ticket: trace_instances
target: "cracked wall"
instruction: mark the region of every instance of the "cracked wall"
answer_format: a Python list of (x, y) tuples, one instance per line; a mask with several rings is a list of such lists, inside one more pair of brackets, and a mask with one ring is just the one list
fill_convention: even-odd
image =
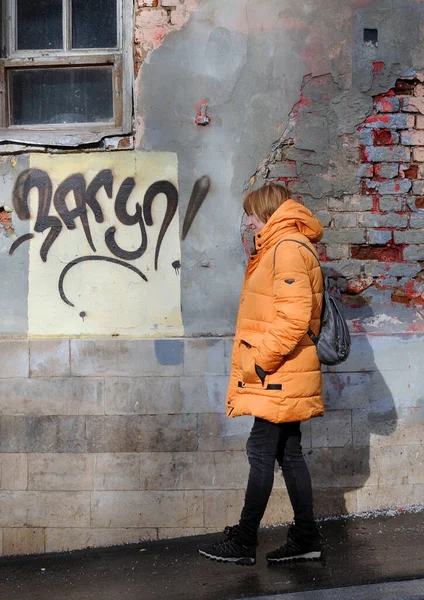
[[(381, 227), (351, 227), (357, 216), (345, 206), (350, 203), (368, 203), (367, 194), (362, 194), (363, 176), (367, 167), (361, 160), (359, 128), (375, 110), (374, 99), (389, 92), (400, 77), (419, 71), (424, 63), (422, 22), (424, 5), (419, 2), (392, 0), (344, 3), (323, 1), (286, 2), (237, 0), (228, 6), (217, 0), (199, 3), (183, 30), (166, 38), (144, 65), (139, 82), (138, 113), (143, 115), (143, 134), (138, 143), (147, 150), (169, 149), (178, 153), (180, 168), (181, 209), (188, 200), (193, 179), (208, 173), (212, 182), (210, 194), (182, 248), (182, 307), (185, 330), (188, 335), (232, 334), (243, 272), (243, 250), (240, 246), (241, 194), (250, 186), (277, 179), (287, 182), (293, 194), (302, 196), (307, 206), (317, 213), (328, 229), (321, 251), (323, 258), (338, 262), (342, 270), (357, 268), (358, 272), (348, 276), (348, 283), (336, 282), (343, 291), (362, 287), (354, 278), (373, 276), (386, 265), (371, 251), (365, 259), (360, 246), (369, 244), (367, 230), (381, 231)], [(420, 317), (413, 306), (400, 306), (375, 286), (373, 280), (366, 309), (372, 301), (374, 314), (391, 314), (395, 331), (405, 330)], [(206, 127), (194, 127), (195, 107), (203, 98), (207, 103), (211, 123)], [(368, 318), (357, 308), (357, 298), (349, 318), (354, 321)], [(404, 112), (401, 131), (407, 131), (411, 125), (411, 113)], [(364, 30), (377, 32), (377, 41), (365, 41)], [(212, 267), (209, 271), (199, 267), (205, 259)], [(174, 93), (160, 93), (164, 82)], [(410, 23), (410, 34), (405, 39), (404, 24)], [(376, 149), (383, 148), (384, 139), (375, 140)], [(386, 256), (396, 257), (396, 250), (386, 249)]]

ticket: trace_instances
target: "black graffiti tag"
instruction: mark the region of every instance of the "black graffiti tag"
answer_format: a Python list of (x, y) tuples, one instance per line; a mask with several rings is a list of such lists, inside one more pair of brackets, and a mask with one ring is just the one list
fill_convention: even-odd
[[(49, 175), (43, 170), (33, 168), (25, 171), (18, 176), (13, 193), (13, 206), (20, 220), (30, 220), (29, 200), (32, 189), (38, 190), (38, 209), (34, 232), (39, 234), (49, 230), (40, 250), (41, 259), (46, 263), (49, 251), (60, 234), (64, 225), (69, 231), (76, 230), (76, 220), (80, 219), (85, 236), (93, 252), (97, 252), (92, 236), (88, 214), (88, 207), (92, 212), (97, 223), (104, 223), (103, 210), (97, 198), (98, 192), (103, 188), (108, 198), (112, 200), (114, 177), (111, 169), (102, 169), (87, 186), (84, 176), (80, 173), (72, 174), (61, 182), (53, 196), (53, 186)], [(142, 203), (136, 202), (133, 215), (128, 212), (127, 205), (136, 185), (134, 177), (128, 177), (121, 183), (115, 199), (114, 209), (117, 220), (124, 226), (138, 226), (140, 230), (140, 246), (135, 250), (128, 250), (117, 244), (116, 237), (116, 227), (109, 227), (105, 233), (105, 244), (115, 258), (100, 255), (79, 257), (66, 265), (60, 275), (58, 284), (60, 297), (70, 306), (74, 306), (64, 293), (64, 281), (67, 274), (73, 267), (84, 262), (95, 261), (106, 261), (130, 269), (147, 283), (147, 278), (140, 270), (126, 262), (138, 259), (146, 252), (148, 245), (147, 227), (153, 226), (153, 204), (158, 195), (163, 194), (166, 198), (166, 207), (156, 243), (154, 262), (155, 270), (158, 270), (159, 255), (164, 238), (178, 208), (179, 197), (177, 189), (171, 182), (164, 180), (155, 182), (147, 189)], [(194, 185), (183, 226), (182, 238), (185, 238), (197, 213), (209, 191), (210, 185), (210, 177), (202, 176)], [(11, 256), (21, 244), (34, 238), (34, 233), (21, 235), (11, 246), (9, 253)], [(52, 199), (58, 216), (50, 215)], [(179, 272), (180, 262), (177, 267), (173, 262), (173, 267)], [(69, 206), (73, 197), (72, 207)]]

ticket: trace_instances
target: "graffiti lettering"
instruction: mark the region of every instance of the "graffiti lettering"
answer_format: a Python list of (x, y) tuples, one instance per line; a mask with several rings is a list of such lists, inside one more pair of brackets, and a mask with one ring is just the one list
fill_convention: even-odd
[[(11, 246), (8, 254), (12, 255), (21, 244), (34, 238), (34, 234), (49, 231), (41, 246), (40, 253), (42, 261), (46, 262), (50, 249), (61, 233), (64, 225), (67, 230), (72, 231), (76, 229), (76, 220), (80, 220), (85, 237), (93, 252), (97, 252), (90, 227), (88, 207), (91, 211), (97, 224), (103, 223), (105, 219), (102, 207), (97, 197), (102, 188), (108, 198), (112, 200), (114, 179), (111, 169), (102, 169), (88, 185), (83, 174), (75, 173), (69, 176), (59, 184), (53, 196), (53, 185), (50, 177), (45, 171), (35, 168), (29, 168), (18, 176), (13, 193), (13, 205), (18, 218), (25, 221), (30, 219), (30, 194), (34, 188), (38, 193), (38, 211), (33, 233), (28, 233), (18, 238)], [(178, 208), (179, 197), (176, 187), (168, 180), (161, 180), (154, 183), (147, 189), (142, 202), (136, 202), (133, 214), (128, 211), (128, 202), (137, 184), (133, 177), (128, 177), (121, 183), (115, 199), (114, 210), (118, 222), (126, 226), (138, 226), (140, 230), (140, 246), (135, 250), (128, 250), (118, 245), (116, 238), (116, 227), (112, 226), (107, 229), (104, 237), (107, 248), (115, 258), (97, 255), (80, 257), (68, 263), (63, 269), (59, 278), (58, 286), (61, 299), (70, 306), (75, 306), (67, 297), (64, 290), (64, 281), (68, 272), (77, 265), (89, 261), (105, 261), (130, 269), (147, 283), (147, 278), (138, 268), (125, 262), (138, 259), (146, 252), (148, 245), (147, 227), (154, 226), (153, 205), (157, 197), (162, 193), (166, 198), (166, 207), (156, 243), (154, 259), (154, 269), (158, 270), (160, 251), (166, 234)], [(185, 239), (196, 215), (209, 191), (210, 185), (210, 178), (204, 175), (195, 183), (188, 206), (181, 237)], [(178, 275), (181, 264), (178, 259), (171, 264)], [(52, 200), (58, 216), (50, 214)]]
[[(111, 171), (106, 169), (98, 173), (87, 188), (83, 174), (74, 174), (66, 178), (58, 187), (54, 196), (54, 205), (60, 218), (49, 214), (52, 197), (52, 183), (48, 174), (38, 169), (28, 169), (19, 176), (15, 185), (13, 196), (13, 204), (19, 219), (24, 220), (30, 219), (29, 194), (33, 188), (37, 188), (39, 195), (38, 216), (34, 228), (34, 232), (44, 232), (47, 228), (51, 230), (43, 244), (40, 253), (42, 260), (46, 261), (50, 249), (62, 230), (62, 220), (68, 230), (74, 230), (76, 226), (75, 221), (80, 218), (86, 238), (92, 250), (96, 252), (90, 228), (87, 211), (87, 205), (92, 211), (97, 223), (102, 223), (104, 219), (103, 211), (96, 197), (97, 193), (103, 186), (108, 197), (112, 198), (113, 176)], [(136, 260), (146, 252), (148, 242), (145, 221), (148, 226), (153, 225), (152, 212), (152, 204), (157, 195), (163, 193), (167, 199), (167, 207), (158, 238), (155, 254), (155, 267), (157, 271), (159, 254), (163, 239), (178, 207), (178, 193), (174, 185), (168, 181), (159, 181), (149, 187), (144, 197), (143, 209), (137, 202), (135, 213), (131, 215), (127, 210), (127, 202), (136, 185), (134, 178), (128, 176), (120, 186), (115, 202), (115, 214), (120, 223), (129, 226), (139, 224), (141, 236), (140, 247), (134, 251), (129, 251), (118, 246), (115, 239), (116, 227), (109, 227), (105, 234), (105, 243), (112, 254), (121, 260)], [(31, 240), (34, 234), (26, 234), (13, 243), (8, 254), (12, 254), (23, 242)], [(75, 208), (69, 209), (66, 200), (70, 192), (74, 195)]]
[(67, 297), (64, 292), (63, 283), (66, 275), (72, 267), (83, 262), (94, 261), (107, 261), (111, 263), (120, 265), (127, 268), (139, 275), (143, 280), (147, 282), (147, 277), (138, 269), (132, 265), (120, 260), (109, 257), (94, 255), (96, 256), (89, 256), (81, 257), (72, 261), (65, 266), (61, 273), (58, 286), (61, 299), (67, 304), (72, 307), (74, 307), (74, 305)]

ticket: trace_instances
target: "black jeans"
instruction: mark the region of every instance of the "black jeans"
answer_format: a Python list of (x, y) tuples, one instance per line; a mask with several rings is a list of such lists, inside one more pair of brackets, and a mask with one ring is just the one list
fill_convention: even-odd
[(314, 524), (312, 489), (309, 471), (302, 452), (300, 422), (275, 424), (256, 417), (246, 447), (250, 467), (250, 471), (245, 498), (245, 503), (241, 514), (240, 525), (245, 531), (255, 535), (265, 511), (273, 487), (275, 459), (282, 469), (285, 482), (294, 513), (295, 525), (309, 527)]

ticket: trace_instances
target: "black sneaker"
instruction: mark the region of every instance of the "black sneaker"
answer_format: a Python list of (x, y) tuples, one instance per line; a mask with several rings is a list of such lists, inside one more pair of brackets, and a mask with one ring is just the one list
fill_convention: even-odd
[(213, 544), (202, 544), (198, 546), (198, 550), (199, 554), (209, 559), (221, 562), (225, 562), (245, 566), (252, 566), (256, 564), (256, 542), (247, 538), (241, 533), (238, 525), (231, 527), (225, 527), (224, 534), (228, 537)]
[(276, 563), (294, 560), (316, 560), (321, 558), (322, 554), (322, 545), (321, 536), (317, 529), (305, 536), (304, 532), (300, 532), (295, 526), (291, 526), (288, 531), (287, 538), (287, 543), (275, 550), (267, 553), (266, 558), (269, 563)]

